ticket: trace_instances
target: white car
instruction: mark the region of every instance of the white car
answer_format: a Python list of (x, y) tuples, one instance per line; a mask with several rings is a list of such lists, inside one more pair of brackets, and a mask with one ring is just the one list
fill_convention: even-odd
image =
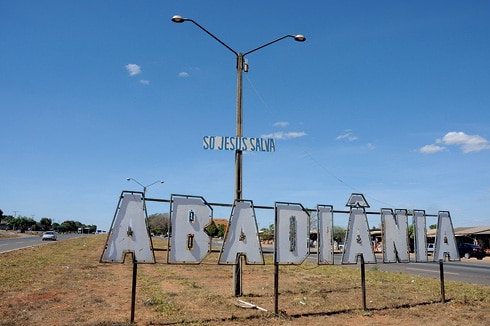
[(429, 244), (428, 245), (427, 250), (427, 254), (430, 255), (432, 255), (434, 252), (434, 245), (435, 244), (431, 243)]
[(53, 231), (47, 231), (43, 233), (42, 237), (42, 241), (49, 240), (56, 241), (57, 239), (56, 233)]

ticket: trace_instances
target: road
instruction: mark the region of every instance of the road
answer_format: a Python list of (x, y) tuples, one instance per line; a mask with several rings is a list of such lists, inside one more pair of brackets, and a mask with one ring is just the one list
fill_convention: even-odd
[[(6, 252), (23, 248), (35, 246), (40, 245), (44, 243), (49, 243), (49, 241), (42, 241), (40, 236), (26, 236), (28, 235), (14, 238), (0, 238), (0, 253)], [(81, 234), (57, 234), (58, 241), (79, 237), (84, 235)]]
[[(490, 257), (485, 257), (482, 261), (475, 258), (467, 259), (462, 258), (460, 262), (444, 262), (443, 267), (445, 280), (459, 281), (476, 284), (486, 285), (490, 285)], [(382, 263), (382, 258), (381, 254), (376, 254), (378, 264), (366, 264), (366, 269), (376, 268), (383, 271), (394, 272), (402, 272), (408, 274), (436, 278), (440, 279), (440, 266), (438, 262), (417, 263), (413, 262), (409, 263)], [(334, 265), (341, 265), (341, 260), (342, 256), (339, 252), (334, 255)], [(318, 262), (317, 254), (314, 251), (306, 260), (310, 262)], [(269, 254), (273, 253), (273, 248), (269, 247), (263, 246), (263, 250), (265, 254)], [(356, 268), (360, 269), (360, 263), (356, 264), (342, 265), (349, 268)], [(328, 265), (324, 267), (329, 268)]]
[[(486, 257), (482, 260), (477, 260), (476, 258), (466, 259), (462, 258), (460, 262), (444, 262), (443, 267), (445, 280), (451, 280), (471, 283), (485, 285), (490, 285), (490, 257)], [(436, 278), (440, 278), (440, 264), (437, 262), (431, 262), (429, 263), (412, 263), (378, 264), (379, 270), (394, 272), (402, 272), (410, 274)]]

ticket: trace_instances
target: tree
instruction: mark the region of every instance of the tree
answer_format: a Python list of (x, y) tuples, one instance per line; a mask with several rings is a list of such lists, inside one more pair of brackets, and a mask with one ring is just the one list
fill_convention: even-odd
[(78, 228), (84, 227), (84, 225), (77, 221), (69, 220), (62, 222), (58, 229), (63, 231), (59, 231), (61, 232), (77, 232), (78, 230)]
[(216, 222), (215, 224), (214, 220), (213, 220), (204, 230), (208, 236), (213, 237), (219, 236), (218, 235), (219, 231), (217, 225), (216, 227)]
[(217, 236), (221, 238), (223, 238), (225, 234), (225, 228), (224, 224), (219, 224), (217, 228), (218, 228), (218, 234)]
[(3, 216), (3, 212), (0, 208), (0, 223), (1, 223)]
[(409, 239), (413, 240), (414, 238), (414, 225), (412, 224), (410, 224), (408, 228)]
[(274, 224), (270, 224), (268, 228), (262, 228), (261, 231), (262, 232), (261, 237), (264, 240), (270, 240), (274, 239), (274, 232), (275, 226)]
[(155, 213), (157, 214), (153, 214), (148, 217), (148, 226), (150, 230), (150, 232), (156, 235), (165, 235), (169, 233), (169, 214), (167, 213)]
[(49, 218), (43, 217), (45, 218), (41, 218), (39, 224), (40, 224), (42, 229), (44, 230), (48, 230), (51, 229), (52, 224), (52, 220)]
[(36, 229), (36, 223), (34, 219), (25, 217), (24, 216), (20, 216), (16, 218), (13, 219), (15, 220), (11, 221), (11, 223), (14, 228), (19, 230), (24, 231), (29, 229), (34, 230)]
[(346, 236), (346, 229), (342, 227), (338, 226), (334, 226), (332, 235), (334, 240), (338, 242), (342, 242)]

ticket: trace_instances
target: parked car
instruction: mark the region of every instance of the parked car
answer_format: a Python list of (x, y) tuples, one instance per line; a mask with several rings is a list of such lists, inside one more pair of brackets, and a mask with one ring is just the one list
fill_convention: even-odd
[(45, 231), (42, 236), (42, 241), (49, 240), (55, 241), (57, 240), (57, 236), (55, 232), (53, 231)]
[(434, 243), (429, 243), (427, 247), (427, 253), (428, 255), (432, 255), (434, 252)]
[(339, 249), (342, 253), (343, 252), (345, 247), (345, 243), (344, 242), (340, 242), (338, 245), (338, 251)]
[(460, 257), (464, 257), (468, 259), (472, 257), (475, 257), (480, 260), (484, 258), (486, 254), (480, 246), (469, 243), (461, 243), (459, 246), (459, 253)]

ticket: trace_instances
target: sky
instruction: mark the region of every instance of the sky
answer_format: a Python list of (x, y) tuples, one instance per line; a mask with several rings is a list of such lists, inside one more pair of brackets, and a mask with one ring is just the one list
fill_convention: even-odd
[[(285, 35), (305, 35), (305, 43), (286, 38), (247, 55), (249, 70), (243, 73), (243, 136), (275, 139), (275, 152), (245, 152), (243, 156), (243, 198), (261, 206), (274, 206), (275, 202), (300, 203), (306, 208), (332, 204), (335, 210), (344, 210), (351, 193), (363, 193), (370, 207), (368, 211), (379, 212), (381, 208), (425, 210), (428, 215), (449, 210), (454, 226), (489, 226), (490, 180), (490, 1), (247, 1), (206, 1), (52, 0), (1, 0), (0, 29), (0, 209), (7, 215), (50, 218), (55, 222), (75, 220), (109, 230), (122, 190), (142, 191), (147, 184), (147, 197), (169, 200), (173, 194), (201, 196), (210, 203), (233, 204), (235, 163), (234, 151), (203, 150), (203, 136), (235, 136), (237, 83), (236, 55), (191, 22), (175, 23), (170, 20), (175, 15), (193, 19), (236, 52), (244, 53)], [(273, 223), (272, 210), (256, 210), (259, 229)], [(147, 202), (148, 214), (169, 212), (168, 202)], [(214, 207), (214, 218), (229, 218), (229, 207)], [(335, 225), (347, 225), (346, 213), (335, 215)], [(432, 216), (427, 219), (428, 226), (437, 222)], [(369, 224), (380, 223), (377, 216)]]

